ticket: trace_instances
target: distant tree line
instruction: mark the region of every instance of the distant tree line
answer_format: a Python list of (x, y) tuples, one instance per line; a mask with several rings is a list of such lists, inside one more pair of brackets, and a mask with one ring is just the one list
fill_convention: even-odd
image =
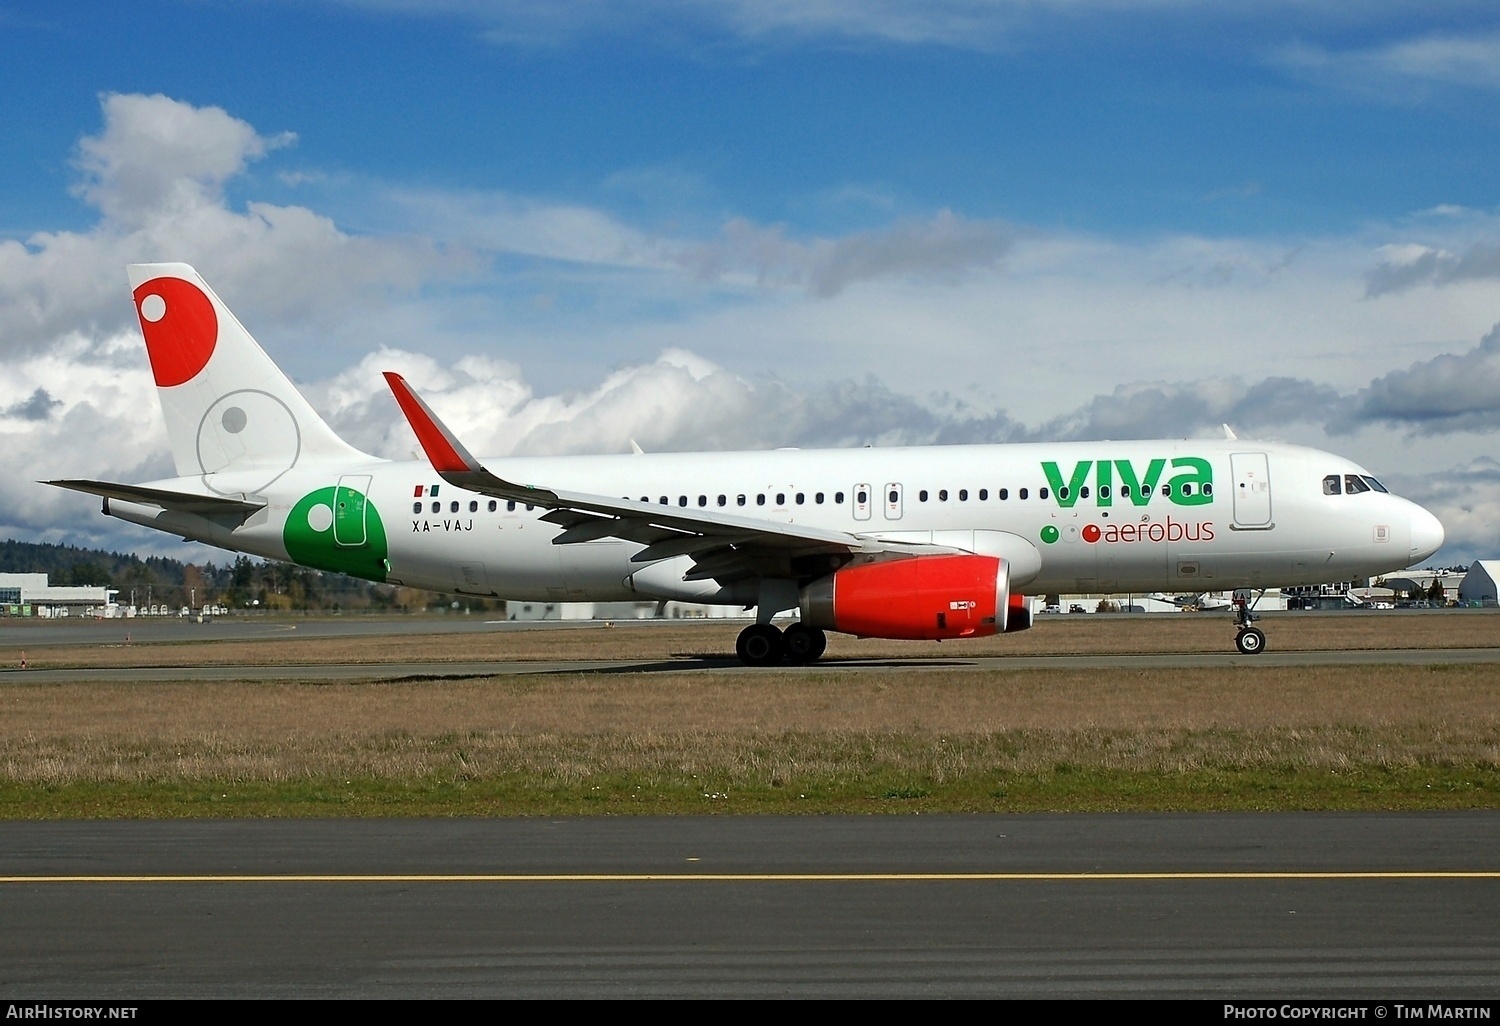
[(117, 601), (124, 604), (182, 606), (223, 605), (240, 611), (245, 609), (398, 612), (459, 608), (490, 612), (504, 610), (503, 602), (368, 582), (340, 574), (302, 568), (292, 564), (240, 556), (222, 565), (185, 563), (172, 559), (51, 544), (0, 540), (0, 573), (47, 573), (51, 585), (108, 587), (118, 591)]

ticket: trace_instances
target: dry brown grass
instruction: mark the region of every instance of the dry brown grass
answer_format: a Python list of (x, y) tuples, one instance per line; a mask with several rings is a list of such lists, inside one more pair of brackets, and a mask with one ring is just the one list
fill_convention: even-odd
[(940, 781), (973, 773), (1035, 773), (1059, 765), (1128, 772), (1182, 772), (1209, 768), (1500, 765), (1500, 691), (1493, 666), (1244, 669), (1114, 673), (1031, 671), (939, 675), (916, 671), (863, 675), (805, 673), (511, 677), (412, 684), (9, 684), (0, 693), (0, 779), (52, 785), (83, 781), (370, 779), (474, 779), (519, 774), (552, 784), (576, 784), (601, 775), (647, 780), (700, 776), (738, 783), (858, 774), (872, 766)]
[[(682, 624), (629, 624), (565, 629), (501, 630), (485, 633), (373, 636), (353, 638), (298, 638), (293, 630), (284, 637), (234, 642), (123, 644), (128, 624), (102, 620), (97, 645), (28, 646), (27, 657), (33, 667), (97, 667), (316, 664), (398, 664), (416, 657), (425, 662), (657, 659), (685, 656), (733, 657), (735, 636), (744, 624), (707, 621)], [(831, 634), (826, 659), (902, 658), (913, 659), (1022, 655), (1222, 652), (1232, 650), (1234, 631), (1227, 614), (1181, 614), (1153, 616), (1042, 616), (1031, 630), (992, 638), (936, 643), (865, 640)], [(1288, 614), (1264, 620), (1273, 651), (1367, 650), (1500, 647), (1500, 613), (1437, 613), (1429, 615), (1384, 615), (1375, 612), (1349, 615)], [(0, 643), (0, 666), (18, 666), (23, 647)]]
[[(957, 655), (1222, 651), (1233, 636), (1227, 617), (1185, 616), (1045, 618), (1032, 632), (971, 643), (921, 644), (832, 640), (830, 658), (902, 656), (913, 666), (860, 673), (844, 669), (565, 674), (395, 682), (163, 682), (159, 681), (39, 683), (19, 673), (0, 676), (0, 816), (280, 815), (758, 811), (845, 811), (902, 808), (939, 809), (1489, 807), (1500, 805), (1500, 673), (1494, 665), (1179, 668), (1172, 670), (986, 670), (951, 673), (923, 660)], [(343, 662), (400, 664), (414, 653), (429, 661), (646, 659), (730, 654), (739, 624), (707, 623), (584, 629), (123, 646), (113, 642), (31, 649), (33, 666), (262, 665)], [(1360, 616), (1287, 616), (1267, 619), (1277, 649), (1500, 646), (1500, 615)]]

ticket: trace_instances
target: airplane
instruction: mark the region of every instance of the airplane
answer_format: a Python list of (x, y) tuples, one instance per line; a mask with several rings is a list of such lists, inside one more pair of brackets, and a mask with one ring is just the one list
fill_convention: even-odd
[[(1307, 447), (1232, 438), (646, 454), (476, 458), (400, 374), (384, 375), (426, 458), (392, 461), (358, 451), (330, 428), (194, 269), (180, 262), (130, 265), (130, 282), (178, 476), (139, 484), (73, 479), (44, 483), (103, 497), (103, 514), (224, 549), (392, 584), (517, 601), (679, 600), (755, 609), (755, 620), (737, 636), (736, 653), (746, 665), (809, 664), (823, 655), (829, 631), (864, 637), (938, 641), (1019, 631), (1031, 625), (1029, 594), (1219, 591), (1354, 579), (1400, 569), (1433, 555), (1445, 538), (1439, 520), (1347, 459)], [(1262, 652), (1266, 640), (1247, 604), (1237, 602), (1236, 647), (1244, 655)], [(782, 631), (772, 620), (793, 609), (800, 618)]]
[(1207, 611), (1224, 611), (1233, 607), (1233, 600), (1216, 597), (1209, 592), (1199, 592), (1168, 595), (1157, 592), (1146, 596), (1147, 598), (1172, 604), (1180, 609), (1202, 612)]

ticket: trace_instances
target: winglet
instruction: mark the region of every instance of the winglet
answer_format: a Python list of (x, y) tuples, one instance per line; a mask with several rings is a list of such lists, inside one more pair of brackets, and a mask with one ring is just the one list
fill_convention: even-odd
[(384, 372), (384, 376), (404, 414), (414, 431), (429, 461), (439, 473), (484, 473), (484, 468), (467, 450), (412, 389), (401, 375), (395, 372)]
[(434, 470), (446, 481), (458, 487), (484, 494), (551, 508), (559, 504), (556, 493), (549, 490), (505, 481), (487, 470), (437, 417), (399, 373), (383, 372), (387, 382)]

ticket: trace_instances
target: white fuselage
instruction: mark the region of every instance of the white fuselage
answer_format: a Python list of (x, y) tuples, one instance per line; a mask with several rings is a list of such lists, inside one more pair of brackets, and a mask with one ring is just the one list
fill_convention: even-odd
[[(1443, 530), (1426, 509), (1376, 489), (1329, 494), (1328, 479), (1368, 473), (1342, 457), (1303, 447), (1231, 439), (553, 457), (485, 459), (491, 472), (509, 481), (849, 532), (860, 537), (965, 549), (973, 531), (1004, 539), (1013, 562), (1036, 568), (1011, 584), (1026, 593), (1215, 590), (1342, 581), (1399, 569), (1433, 554)], [(743, 602), (711, 582), (683, 582), (677, 565), (665, 560), (654, 573), (632, 558), (644, 545), (614, 537), (556, 546), (561, 529), (540, 519), (544, 512), (445, 485), (427, 462), (302, 463), (258, 490), (269, 505), (242, 524), (111, 500), (113, 515), (226, 548), (423, 588), (528, 600), (614, 600), (643, 597)], [(368, 503), (330, 529), (312, 493), (344, 486), (359, 491)], [(221, 474), (153, 483), (164, 489), (238, 495), (236, 478)]]

